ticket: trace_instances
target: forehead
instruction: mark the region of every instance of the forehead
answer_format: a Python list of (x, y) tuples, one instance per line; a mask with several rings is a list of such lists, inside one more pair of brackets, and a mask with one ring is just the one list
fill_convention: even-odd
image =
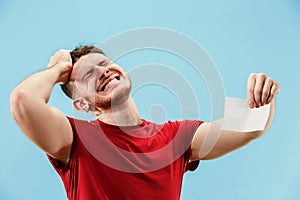
[(108, 59), (107, 57), (102, 54), (98, 53), (89, 53), (79, 58), (75, 64), (74, 64), (70, 78), (70, 80), (75, 80), (77, 75), (77, 77), (84, 74), (84, 72), (89, 70), (90, 68), (94, 67), (103, 61), (107, 61)]

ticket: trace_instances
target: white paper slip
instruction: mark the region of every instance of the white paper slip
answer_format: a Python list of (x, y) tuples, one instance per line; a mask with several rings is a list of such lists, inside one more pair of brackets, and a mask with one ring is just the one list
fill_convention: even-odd
[(259, 108), (255, 108), (251, 109), (248, 104), (247, 100), (229, 97), (225, 97), (225, 108), (224, 119), (223, 130), (228, 130), (240, 132), (247, 132), (252, 131), (263, 130), (264, 129), (269, 116), (270, 104), (263, 106)]

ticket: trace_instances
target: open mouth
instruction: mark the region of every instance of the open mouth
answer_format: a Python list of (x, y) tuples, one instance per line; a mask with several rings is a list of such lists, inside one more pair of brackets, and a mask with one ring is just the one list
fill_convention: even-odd
[(106, 80), (102, 86), (101, 85), (100, 91), (102, 92), (107, 90), (113, 86), (114, 85), (118, 84), (120, 80), (120, 76), (118, 75), (114, 75), (116, 76), (112, 76)]

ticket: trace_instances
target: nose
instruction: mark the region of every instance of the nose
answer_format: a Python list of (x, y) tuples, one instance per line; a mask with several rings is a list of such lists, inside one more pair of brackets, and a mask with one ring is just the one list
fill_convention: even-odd
[(102, 67), (97, 67), (97, 71), (99, 76), (99, 79), (105, 78), (109, 77), (111, 70), (110, 71), (109, 67), (104, 67), (106, 68)]
[(105, 68), (103, 75), (107, 77), (107, 75), (108, 77), (110, 73), (110, 69), (109, 68)]

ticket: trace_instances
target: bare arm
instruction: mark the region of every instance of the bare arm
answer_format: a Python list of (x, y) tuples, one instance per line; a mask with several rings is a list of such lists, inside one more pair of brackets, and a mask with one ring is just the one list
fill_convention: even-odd
[[(279, 90), (279, 85), (274, 81), (265, 75), (263, 74), (250, 74), (248, 81), (248, 102), (250, 108), (259, 107), (269, 103), (271, 103), (270, 111), (268, 119), (264, 130), (260, 131), (255, 131), (246, 133), (244, 132), (237, 132), (225, 130), (220, 130), (213, 127), (220, 127), (217, 123), (222, 123), (223, 119), (221, 119), (211, 122), (202, 124), (197, 130), (193, 139), (191, 147), (192, 149), (191, 160), (198, 160), (200, 159), (205, 160), (217, 158), (222, 156), (239, 148), (244, 146), (249, 143), (255, 139), (260, 137), (266, 133), (270, 127), (274, 116), (275, 110), (275, 97)], [(216, 143), (212, 143), (212, 147), (209, 153), (203, 154), (202, 155), (201, 148), (208, 134), (215, 134), (214, 131), (221, 131), (217, 139)]]
[(64, 50), (60, 50), (51, 58), (48, 68), (40, 72), (35, 73), (27, 78), (16, 87), (12, 92), (10, 98), (10, 109), (12, 115), (21, 129), (34, 143), (51, 156), (67, 164), (69, 157), (73, 138), (72, 129), (65, 115), (58, 109), (47, 104), (53, 88), (56, 83), (65, 83), (72, 69), (72, 64), (69, 51)]

